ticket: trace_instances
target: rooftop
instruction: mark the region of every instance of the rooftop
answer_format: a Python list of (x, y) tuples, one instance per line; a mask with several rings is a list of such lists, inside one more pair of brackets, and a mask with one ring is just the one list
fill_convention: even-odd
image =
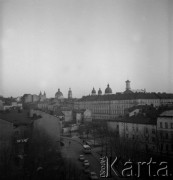
[(119, 93), (107, 95), (97, 95), (93, 96), (87, 95), (89, 96), (84, 96), (80, 99), (78, 100), (81, 101), (101, 101), (118, 100), (125, 100), (142, 99), (173, 99), (173, 94), (161, 93), (145, 93), (137, 92), (135, 93)]
[(157, 123), (157, 119), (153, 119), (140, 115), (142, 116), (134, 116), (126, 118), (118, 119), (119, 122), (130, 123), (137, 124), (141, 124), (156, 125)]
[(170, 111), (164, 111), (161, 115), (160, 113), (160, 117), (173, 117), (173, 110), (168, 110)]

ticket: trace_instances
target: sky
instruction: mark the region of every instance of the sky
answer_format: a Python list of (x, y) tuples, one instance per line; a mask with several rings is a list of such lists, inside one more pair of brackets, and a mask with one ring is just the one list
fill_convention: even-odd
[(37, 94), (41, 91), (45, 91), (48, 97), (54, 97), (59, 87), (66, 98), (68, 93), (68, 88), (72, 89), (73, 96), (78, 98), (90, 94), (93, 87), (98, 91), (100, 87), (103, 93), (108, 83), (112, 89), (113, 93), (125, 91), (125, 80), (130, 79), (132, 89), (142, 89), (146, 88), (146, 92), (164, 92), (173, 93), (173, 36), (173, 0), (0, 0), (0, 94), (6, 97), (12, 96), (14, 97), (21, 96), (26, 93)]

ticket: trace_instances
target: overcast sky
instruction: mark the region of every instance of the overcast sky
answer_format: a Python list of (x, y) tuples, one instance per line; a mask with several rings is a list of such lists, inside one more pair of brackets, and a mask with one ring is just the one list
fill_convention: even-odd
[(90, 94), (93, 87), (98, 91), (99, 87), (104, 92), (108, 82), (114, 93), (125, 90), (125, 82), (127, 79), (131, 80), (131, 89), (141, 89), (145, 88), (149, 92), (173, 92), (173, 58), (172, 54), (173, 50), (173, 0), (67, 0), (0, 0), (0, 94), (4, 96), (20, 96), (26, 93), (37, 94), (41, 91), (46, 91), (48, 97), (53, 97), (59, 87), (66, 98), (70, 87), (74, 97), (79, 97)]

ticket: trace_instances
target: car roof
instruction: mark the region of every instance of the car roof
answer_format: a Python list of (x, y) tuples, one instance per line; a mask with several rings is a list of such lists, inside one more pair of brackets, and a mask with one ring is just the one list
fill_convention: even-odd
[(90, 149), (90, 146), (88, 145), (83, 145), (84, 148), (88, 148), (89, 147)]
[(96, 174), (96, 173), (92, 171), (93, 172), (89, 172), (92, 174)]

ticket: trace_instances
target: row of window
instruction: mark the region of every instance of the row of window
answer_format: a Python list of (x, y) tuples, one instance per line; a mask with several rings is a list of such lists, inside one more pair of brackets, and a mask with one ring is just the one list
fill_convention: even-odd
[[(168, 129), (168, 122), (162, 123), (164, 122), (160, 122), (160, 128), (163, 128)], [(173, 123), (170, 123), (170, 128), (173, 129)], [(164, 126), (163, 127), (163, 125), (164, 125)]]
[(161, 152), (165, 150), (168, 152), (168, 151), (172, 151), (173, 153), (173, 145), (172, 143), (170, 148), (168, 144), (167, 143), (164, 147), (164, 144), (161, 144), (160, 146), (160, 150)]
[[(173, 134), (172, 134), (165, 132), (163, 133), (161, 130), (160, 134), (160, 138), (163, 139), (167, 139), (171, 138), (173, 141)], [(170, 137), (169, 138), (169, 136), (170, 136)]]

